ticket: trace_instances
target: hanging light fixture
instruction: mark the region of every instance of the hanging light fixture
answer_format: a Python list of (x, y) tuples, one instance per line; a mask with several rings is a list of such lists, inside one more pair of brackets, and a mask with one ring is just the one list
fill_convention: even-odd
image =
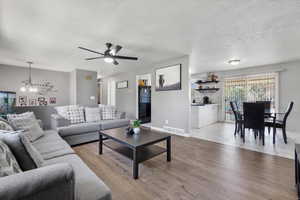
[(38, 88), (37, 88), (36, 84), (33, 84), (31, 74), (31, 65), (34, 63), (30, 61), (27, 62), (29, 66), (29, 76), (28, 80), (22, 81), (22, 85), (23, 84), (20, 89), (21, 92), (27, 92), (34, 93), (38, 92)]
[(33, 83), (32, 78), (31, 69), (31, 65), (34, 63), (30, 61), (28, 61), (29, 69), (29, 77), (27, 80), (23, 81), (22, 82), (22, 86), (20, 87), (20, 91), (22, 92), (37, 93), (40, 95), (48, 95), (46, 94), (57, 92), (57, 91), (52, 83), (48, 81), (46, 81), (39, 83)]

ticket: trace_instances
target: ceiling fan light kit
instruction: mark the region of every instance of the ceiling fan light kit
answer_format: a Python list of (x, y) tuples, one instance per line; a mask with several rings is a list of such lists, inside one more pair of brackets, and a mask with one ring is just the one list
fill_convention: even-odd
[(104, 60), (106, 63), (111, 63), (115, 60), (113, 58), (109, 57), (105, 57)]
[(239, 59), (231, 59), (233, 60), (229, 60), (228, 63), (232, 65), (237, 65), (241, 62), (240, 61)]
[(117, 65), (120, 63), (116, 60), (118, 59), (131, 60), (138, 60), (138, 58), (137, 57), (133, 57), (117, 55), (117, 54), (123, 47), (119, 45), (114, 45), (111, 43), (106, 43), (106, 48), (108, 49), (103, 52), (105, 53), (103, 53), (93, 50), (83, 47), (78, 47), (79, 49), (87, 51), (101, 55), (101, 56), (88, 58), (84, 59), (86, 60), (105, 59), (103, 60), (107, 63), (114, 63), (112, 64)]

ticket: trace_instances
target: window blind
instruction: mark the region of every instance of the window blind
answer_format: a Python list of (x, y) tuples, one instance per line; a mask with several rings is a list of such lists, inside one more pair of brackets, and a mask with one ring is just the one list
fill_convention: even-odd
[(277, 81), (277, 73), (265, 73), (267, 74), (262, 74), (247, 76), (243, 76), (230, 78), (226, 78), (224, 84), (224, 99), (225, 121), (233, 121), (234, 117), (230, 107), (230, 101), (236, 101), (238, 105), (239, 110), (241, 110), (242, 112), (243, 102), (269, 101), (271, 101), (271, 109), (276, 110), (277, 100), (276, 101)]

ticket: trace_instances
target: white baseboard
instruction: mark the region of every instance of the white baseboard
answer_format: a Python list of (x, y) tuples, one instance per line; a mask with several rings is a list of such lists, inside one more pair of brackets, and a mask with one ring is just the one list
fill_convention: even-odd
[(172, 127), (168, 127), (164, 126), (163, 128), (158, 127), (150, 126), (151, 129), (156, 130), (162, 132), (164, 132), (172, 134), (186, 137), (190, 137), (191, 136), (187, 133), (185, 133), (183, 129), (174, 128)]

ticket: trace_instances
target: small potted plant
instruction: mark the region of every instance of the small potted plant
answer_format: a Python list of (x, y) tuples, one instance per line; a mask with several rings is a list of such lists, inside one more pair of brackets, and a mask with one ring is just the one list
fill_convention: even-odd
[(135, 134), (136, 134), (140, 133), (140, 129), (141, 121), (139, 120), (134, 120), (133, 123), (133, 130)]

